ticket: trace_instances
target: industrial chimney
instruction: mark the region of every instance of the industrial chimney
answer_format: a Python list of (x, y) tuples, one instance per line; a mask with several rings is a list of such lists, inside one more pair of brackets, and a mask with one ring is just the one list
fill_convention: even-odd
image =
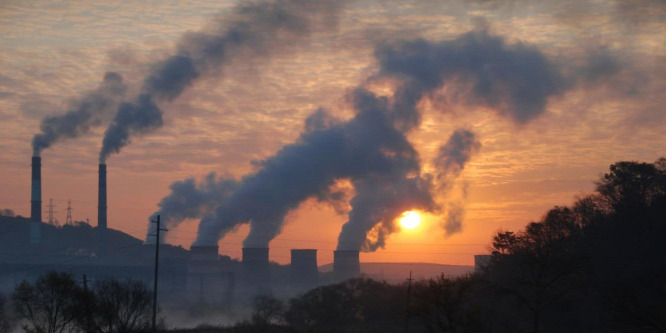
[(41, 241), (41, 215), (42, 211), (41, 188), (41, 157), (33, 156), (32, 159), (32, 173), (31, 196), (31, 207), (30, 240), (30, 244), (39, 244)]
[(106, 232), (107, 228), (107, 193), (106, 170), (106, 164), (99, 164), (98, 201), (98, 221), (97, 228), (98, 230), (99, 252), (104, 253), (106, 252), (107, 238)]
[(317, 264), (317, 249), (292, 249), (291, 252), (290, 279), (291, 283), (297, 286), (307, 288), (317, 285), (319, 276)]
[(270, 284), (269, 261), (269, 248), (242, 248), (242, 277), (243, 283), (247, 289), (251, 289), (251, 292), (255, 292), (260, 293), (270, 291), (269, 282)]
[(359, 251), (351, 250), (338, 250), (334, 252), (333, 275), (334, 281), (340, 281), (360, 276), (360, 270)]

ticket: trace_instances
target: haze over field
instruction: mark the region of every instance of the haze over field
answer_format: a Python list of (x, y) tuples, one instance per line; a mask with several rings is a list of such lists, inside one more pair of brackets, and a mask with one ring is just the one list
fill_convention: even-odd
[[(68, 198), (72, 200), (74, 219), (96, 222), (97, 166), (99, 160), (108, 162), (108, 226), (144, 239), (150, 216), (160, 211), (170, 229), (165, 240), (188, 247), (194, 242), (220, 244), (220, 252), (238, 258), (243, 243), (259, 247), (270, 243), (272, 260), (288, 264), (290, 248), (318, 248), (320, 265), (331, 262), (333, 249), (359, 249), (375, 251), (362, 254), (362, 261), (428, 262), (470, 265), (475, 253), (485, 253), (491, 238), (499, 229), (516, 231), (555, 205), (570, 204), (575, 196), (593, 191), (593, 182), (611, 163), (621, 160), (653, 161), (666, 154), (664, 138), (666, 134), (666, 5), (660, 0), (637, 1), (323, 1), (285, 0), (264, 2), (216, 1), (136, 1), (96, 4), (83, 1), (6, 1), (0, 4), (0, 133), (4, 153), (0, 155), (0, 206), (29, 217), (30, 156), (42, 155), (43, 202), (53, 197), (59, 219), (63, 221)], [(411, 208), (422, 211), (422, 224), (413, 230), (401, 230), (394, 219)]]

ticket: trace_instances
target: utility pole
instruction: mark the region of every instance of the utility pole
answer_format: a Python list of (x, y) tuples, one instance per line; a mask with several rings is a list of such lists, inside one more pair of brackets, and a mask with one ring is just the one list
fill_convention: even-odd
[(408, 281), (407, 299), (406, 306), (406, 317), (405, 321), (404, 332), (407, 333), (409, 330), (410, 309), (411, 292), (412, 282), (412, 272), (410, 269), (410, 273)]
[(157, 301), (158, 276), (158, 271), (159, 249), (160, 231), (169, 231), (166, 229), (162, 229), (160, 226), (160, 215), (157, 215), (156, 220), (150, 222), (156, 223), (156, 234), (151, 236), (156, 236), (155, 247), (155, 253), (154, 276), (154, 287), (153, 302), (152, 325), (152, 331), (155, 332), (157, 331), (156, 326)]

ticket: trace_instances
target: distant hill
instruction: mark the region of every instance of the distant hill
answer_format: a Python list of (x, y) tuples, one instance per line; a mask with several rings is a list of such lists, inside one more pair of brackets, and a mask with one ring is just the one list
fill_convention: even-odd
[[(84, 222), (76, 222), (72, 225), (66, 225), (58, 227), (44, 223), (41, 226), (42, 241), (39, 245), (29, 244), (30, 222), (28, 218), (18, 216), (14, 217), (0, 216), (0, 262), (7, 263), (44, 264), (65, 262), (79, 264), (87, 264), (94, 260), (96, 265), (145, 265), (149, 264), (154, 251), (154, 246), (145, 246), (141, 240), (117, 230), (107, 229), (107, 250), (103, 260), (99, 259), (100, 255), (98, 229)], [(170, 257), (186, 259), (190, 253), (182, 247), (167, 246), (163, 247)]]
[[(409, 277), (410, 270), (412, 273), (412, 278), (417, 280), (426, 279), (443, 274), (447, 276), (459, 276), (473, 272), (474, 266), (436, 264), (434, 263), (405, 262), (397, 263), (373, 262), (361, 263), (361, 270), (362, 274), (375, 279), (383, 280), (394, 283), (406, 281)], [(332, 264), (319, 266), (320, 272), (328, 272), (332, 271)]]

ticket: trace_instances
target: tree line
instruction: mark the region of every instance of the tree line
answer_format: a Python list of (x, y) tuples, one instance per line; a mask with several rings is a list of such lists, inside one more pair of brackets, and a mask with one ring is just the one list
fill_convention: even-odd
[[(666, 158), (661, 158), (654, 163), (620, 162), (611, 165), (609, 170), (595, 182), (595, 193), (577, 199), (571, 206), (555, 206), (538, 221), (530, 222), (521, 232), (500, 231), (493, 237), (491, 261), (479, 272), (458, 278), (442, 276), (415, 283), (411, 289), (412, 297), (408, 305), (407, 284), (395, 285), (364, 279), (349, 280), (339, 284), (319, 287), (284, 303), (281, 322), (299, 332), (546, 332), (666, 332), (666, 191)], [(274, 315), (271, 320), (258, 320), (264, 323), (279, 322)]]
[(152, 315), (152, 293), (143, 281), (131, 280), (104, 279), (97, 281), (88, 290), (87, 285), (81, 286), (70, 273), (51, 271), (39, 277), (33, 282), (24, 281), (17, 286), (11, 296), (11, 302), (15, 316), (23, 322), (22, 328), (25, 332), (36, 333), (85, 332), (93, 333), (130, 332), (145, 332), (150, 328)]

